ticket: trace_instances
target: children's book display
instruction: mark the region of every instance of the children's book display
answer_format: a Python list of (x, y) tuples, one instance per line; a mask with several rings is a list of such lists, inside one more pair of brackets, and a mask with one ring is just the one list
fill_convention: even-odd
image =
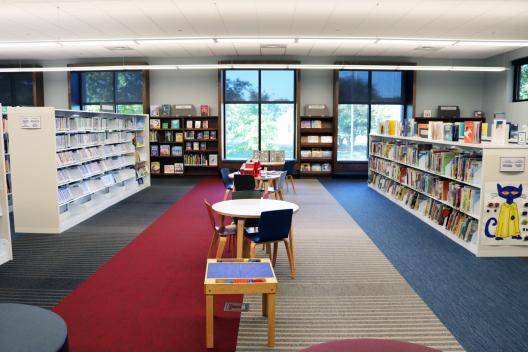
[(155, 175), (176, 175), (184, 173), (184, 164), (186, 174), (215, 174), (214, 168), (218, 166), (218, 142), (217, 137), (218, 127), (217, 116), (211, 116), (209, 105), (200, 105), (200, 115), (196, 116), (194, 106), (178, 104), (151, 105), (150, 133), (151, 153), (152, 162), (151, 167)]
[[(439, 141), (416, 137), (401, 137), (375, 134), (371, 134), (369, 149), (369, 186), (477, 256), (528, 256), (528, 202), (527, 185), (528, 173), (524, 166), (528, 149), (527, 145), (462, 142), (447, 142), (443, 139)], [(463, 138), (468, 137), (465, 125)]]

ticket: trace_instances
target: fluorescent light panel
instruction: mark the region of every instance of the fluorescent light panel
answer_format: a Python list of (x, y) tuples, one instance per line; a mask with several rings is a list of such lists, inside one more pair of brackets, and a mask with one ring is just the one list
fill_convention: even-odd
[(58, 47), (60, 44), (57, 42), (45, 41), (41, 41), (43, 42), (0, 42), (0, 48), (21, 48), (42, 47), (54, 47), (54, 46)]
[(389, 38), (385, 39), (380, 39), (376, 42), (379, 44), (384, 44), (407, 45), (432, 45), (447, 46), (455, 44), (457, 42), (454, 40), (432, 40), (426, 39), (428, 40), (420, 39), (392, 39)]
[(241, 38), (218, 38), (215, 40), (219, 43), (247, 43), (270, 44), (290, 44), (295, 43), (295, 38), (285, 38), (281, 37), (273, 38), (255, 38), (243, 37)]
[(214, 44), (215, 40), (211, 38), (181, 38), (151, 39), (146, 38), (142, 39), (136, 39), (137, 44), (144, 45), (160, 45), (181, 44)]
[(299, 43), (320, 43), (325, 44), (323, 43), (334, 44), (332, 43), (339, 44), (372, 44), (376, 42), (376, 38), (348, 38), (345, 37), (341, 38), (300, 38), (296, 41)]
[(60, 44), (64, 46), (127, 46), (134, 45), (137, 43), (133, 40), (82, 40), (78, 41), (61, 41)]
[(528, 41), (465, 41), (461, 40), (463, 41), (459, 41), (455, 44), (458, 46), (483, 46), (508, 47), (523, 47), (528, 46)]

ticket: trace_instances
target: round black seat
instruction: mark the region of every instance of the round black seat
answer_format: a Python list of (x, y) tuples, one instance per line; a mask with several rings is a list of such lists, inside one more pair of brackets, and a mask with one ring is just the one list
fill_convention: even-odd
[(67, 328), (66, 324), (62, 318), (56, 314), (48, 310), (33, 306), (21, 304), (0, 303), (0, 337), (1, 345), (0, 350), (8, 352), (63, 352), (67, 351)]

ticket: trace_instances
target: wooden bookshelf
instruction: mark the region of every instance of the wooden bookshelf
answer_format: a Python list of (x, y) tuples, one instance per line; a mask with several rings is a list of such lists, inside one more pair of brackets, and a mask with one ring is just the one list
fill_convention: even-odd
[[(157, 155), (151, 151), (151, 169), (156, 169), (159, 162), (159, 173), (151, 173), (155, 176), (206, 175), (213, 174), (217, 174), (219, 150), (218, 147), (218, 126), (219, 128), (218, 116), (151, 116), (149, 125), (150, 127), (150, 142), (154, 149), (158, 148)], [(183, 170), (181, 173), (164, 173), (167, 165), (175, 165), (175, 168)], [(171, 146), (171, 155), (160, 155), (161, 146), (165, 144)], [(181, 147), (181, 152), (172, 154), (172, 146), (177, 146)], [(181, 135), (182, 142), (175, 142), (177, 133)], [(216, 165), (209, 165), (210, 160), (216, 159)], [(171, 136), (171, 138), (163, 138)]]
[[(58, 110), (48, 107), (36, 108), (18, 107), (8, 109), (9, 120), (18, 122), (10, 125), (11, 144), (11, 163), (13, 178), (13, 202), (15, 226), (17, 231), (29, 233), (60, 233), (85, 220), (107, 208), (150, 186), (149, 164), (148, 115), (135, 115), (64, 110)], [(36, 123), (28, 125), (22, 122), (29, 117)]]
[[(512, 144), (502, 145), (494, 145), (490, 143), (470, 144), (455, 142), (430, 140), (416, 137), (401, 137), (370, 134), (369, 155), (369, 187), (379, 193), (435, 229), (445, 236), (477, 256), (492, 257), (515, 256), (528, 256), (528, 224), (523, 224), (528, 218), (522, 214), (526, 196), (519, 198), (520, 235), (524, 240), (518, 240), (508, 237), (500, 242), (483, 234), (489, 218), (498, 217), (498, 209), (489, 205), (502, 202), (497, 193), (497, 184), (518, 186), (523, 183), (523, 193), (528, 177), (528, 172), (508, 172), (500, 171), (500, 159), (505, 157), (510, 158), (525, 158), (528, 146)], [(455, 154), (478, 163), (479, 171), (468, 172), (469, 178), (465, 178), (464, 174), (453, 173), (453, 164), (432, 161), (432, 165), (447, 165), (444, 173), (428, 166), (428, 150), (437, 150), (433, 153), (440, 158), (442, 152)], [(471, 199), (470, 207), (464, 207), (452, 195), (452, 186), (454, 190), (464, 189), (475, 194), (475, 200)], [(468, 232), (462, 232), (460, 227), (449, 228), (450, 216), (457, 217), (473, 224), (475, 231), (470, 238)], [(442, 222), (438, 217), (440, 213), (431, 212), (428, 204), (449, 214)], [(422, 164), (418, 154), (408, 150), (422, 150)], [(449, 194), (442, 186), (449, 184)], [(496, 229), (492, 225), (491, 232)], [(399, 153), (396, 148), (402, 148)]]
[(0, 127), (0, 133), (2, 140), (0, 144), (0, 155), (6, 162), (0, 166), (0, 174), (6, 175), (0, 181), (0, 265), (5, 263), (13, 259), (9, 213), (9, 205), (8, 200), (10, 191), (8, 187), (8, 182), (10, 182), (10, 174), (7, 168), (9, 164), (9, 157), (8, 153), (9, 149), (4, 149), (8, 146), (7, 129), (7, 117), (3, 116), (2, 123)]
[(334, 121), (333, 116), (300, 116), (299, 122), (300, 140), (300, 149), (299, 153), (300, 163), (300, 175), (308, 177), (327, 176), (332, 174), (332, 163), (334, 151), (334, 145), (333, 141), (334, 135)]

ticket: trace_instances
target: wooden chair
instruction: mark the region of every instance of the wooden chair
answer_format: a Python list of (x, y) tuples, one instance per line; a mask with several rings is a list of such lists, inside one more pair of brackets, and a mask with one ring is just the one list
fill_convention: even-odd
[(287, 191), (289, 191), (289, 190), (288, 180), (292, 187), (294, 193), (296, 193), (293, 175), (294, 172), (295, 162), (296, 161), (290, 160), (285, 162), (283, 170), (287, 173), (286, 176), (286, 183), (285, 181)]
[[(213, 230), (213, 235), (208, 252), (208, 258), (214, 258), (218, 259), (222, 258), (227, 242), (230, 248), (235, 249), (236, 231), (236, 225), (230, 225), (224, 226), (224, 224), (217, 225), (215, 215), (211, 205), (207, 200), (204, 200), (205, 207), (206, 207)], [(215, 256), (213, 256), (215, 247), (217, 247)]]
[(246, 229), (245, 237), (250, 240), (249, 257), (254, 259), (256, 255), (256, 244), (273, 244), (272, 261), (273, 266), (275, 266), (278, 250), (278, 243), (283, 242), (285, 246), (288, 257), (291, 275), (294, 280), (295, 276), (295, 262), (292, 247), (289, 239), (292, 223), (293, 210), (290, 209), (278, 210), (262, 212), (257, 230)]
[(229, 178), (230, 170), (227, 168), (223, 168), (220, 170), (225, 189), (224, 198), (222, 199), (226, 200), (228, 198), (229, 194), (229, 193), (233, 191), (233, 181)]

